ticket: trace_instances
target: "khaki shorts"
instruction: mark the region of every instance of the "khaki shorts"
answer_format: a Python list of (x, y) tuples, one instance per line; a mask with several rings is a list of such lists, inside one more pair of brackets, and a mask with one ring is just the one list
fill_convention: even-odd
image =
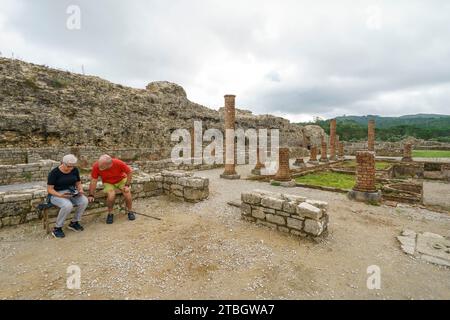
[(124, 188), (126, 184), (127, 180), (127, 178), (125, 178), (119, 182), (115, 184), (104, 183), (103, 186), (103, 190), (106, 194), (107, 193), (110, 191), (120, 190)]

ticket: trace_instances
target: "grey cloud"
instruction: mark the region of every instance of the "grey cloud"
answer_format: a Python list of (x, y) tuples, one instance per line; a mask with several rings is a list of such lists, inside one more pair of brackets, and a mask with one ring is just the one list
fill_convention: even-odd
[[(154, 1), (68, 0), (50, 1), (0, 0), (10, 7), (18, 8), (12, 13), (6, 11), (6, 22), (0, 25), (0, 33), (13, 32), (21, 36), (27, 44), (25, 48), (11, 48), (5, 43), (0, 43), (0, 51), (13, 50), (18, 53), (27, 49), (26, 56), (31, 62), (53, 64), (45, 59), (45, 52), (57, 53), (69, 65), (74, 56), (91, 62), (86, 67), (88, 72), (122, 84), (144, 87), (146, 83), (156, 80), (174, 81), (195, 92), (198, 96), (188, 94), (193, 101), (210, 106), (219, 105), (225, 90), (235, 90), (238, 95), (238, 102), (254, 112), (267, 113), (334, 115), (339, 112), (350, 114), (363, 114), (377, 112), (381, 114), (427, 112), (448, 113), (448, 102), (450, 98), (450, 28), (450, 4), (446, 1), (321, 1), (316, 2), (287, 0), (277, 4), (272, 1)], [(65, 28), (67, 5), (80, 5), (82, 12), (82, 30), (70, 31)], [(378, 31), (367, 27), (368, 7), (374, 5), (381, 9), (381, 26)]]

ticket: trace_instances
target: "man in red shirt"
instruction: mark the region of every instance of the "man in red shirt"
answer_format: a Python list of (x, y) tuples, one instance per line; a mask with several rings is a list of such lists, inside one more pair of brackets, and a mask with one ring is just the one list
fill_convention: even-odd
[(89, 189), (89, 202), (93, 202), (98, 179), (100, 175), (104, 187), (103, 191), (107, 194), (107, 201), (108, 215), (106, 221), (107, 224), (113, 224), (113, 210), (116, 194), (116, 190), (120, 190), (122, 193), (125, 199), (129, 221), (135, 220), (135, 213), (131, 211), (132, 209), (132, 198), (130, 189), (133, 171), (129, 166), (121, 160), (113, 158), (108, 155), (102, 155), (97, 162), (95, 162), (92, 168), (91, 177), (92, 178)]

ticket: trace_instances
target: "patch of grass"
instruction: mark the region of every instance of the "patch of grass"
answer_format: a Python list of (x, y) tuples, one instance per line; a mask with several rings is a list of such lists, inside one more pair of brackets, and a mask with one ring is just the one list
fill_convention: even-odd
[(450, 150), (413, 150), (413, 157), (430, 158), (450, 158)]
[(325, 187), (330, 187), (348, 190), (353, 188), (355, 184), (355, 176), (347, 174), (324, 171), (325, 172), (320, 172), (308, 174), (304, 176), (298, 177), (294, 180), (299, 183), (311, 185)]
[(281, 183), (276, 181), (272, 181), (271, 184), (273, 186), (280, 186), (281, 184)]
[(60, 78), (54, 78), (50, 80), (50, 85), (55, 88), (58, 89), (64, 88), (68, 85), (68, 81)]
[(32, 180), (32, 173), (30, 172), (24, 172), (23, 175), (24, 179), (29, 182)]

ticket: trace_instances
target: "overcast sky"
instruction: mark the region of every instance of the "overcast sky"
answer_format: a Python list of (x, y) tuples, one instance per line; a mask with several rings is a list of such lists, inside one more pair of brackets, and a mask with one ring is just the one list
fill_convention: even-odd
[[(269, 113), (286, 117), (293, 121), (308, 120), (315, 116), (327, 118), (345, 114), (362, 115), (370, 114), (393, 115), (420, 113), (435, 113), (450, 114), (450, 0), (423, 1), (403, 0), (387, 1), (316, 1), (282, 0), (278, 1), (188, 0), (135, 1), (94, 0), (0, 0), (0, 50), (3, 56), (9, 57), (13, 54), (23, 60), (80, 73), (83, 64), (86, 74), (99, 76), (113, 82), (143, 89), (150, 81), (165, 80), (177, 83), (184, 87), (190, 100), (216, 109), (223, 105), (223, 94), (237, 94), (237, 106), (258, 113)], [(80, 30), (76, 24), (76, 13), (67, 9), (74, 4), (80, 8)]]

